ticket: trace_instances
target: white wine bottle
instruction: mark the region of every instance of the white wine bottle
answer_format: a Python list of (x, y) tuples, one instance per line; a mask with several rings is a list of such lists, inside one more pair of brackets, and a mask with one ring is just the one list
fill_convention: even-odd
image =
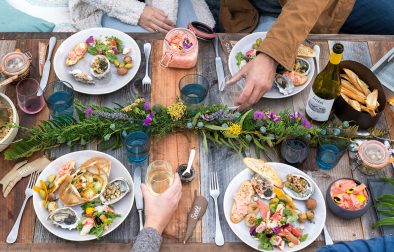
[(333, 45), (333, 50), (330, 56), (330, 60), (324, 70), (317, 75), (315, 79), (311, 90), (308, 99), (306, 106), (306, 113), (309, 118), (313, 121), (320, 122), (324, 122), (328, 120), (331, 112), (334, 101), (340, 94), (340, 71), (339, 64), (341, 60), (344, 48), (342, 44), (338, 43)]

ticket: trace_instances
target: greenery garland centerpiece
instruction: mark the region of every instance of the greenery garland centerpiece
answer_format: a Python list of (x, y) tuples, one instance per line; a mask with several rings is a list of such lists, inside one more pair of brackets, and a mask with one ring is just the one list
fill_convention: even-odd
[[(176, 132), (187, 130), (193, 130), (196, 134), (201, 135), (205, 149), (208, 150), (208, 141), (221, 146), (226, 146), (233, 149), (239, 154), (244, 154), (251, 144), (255, 145), (256, 154), (259, 158), (261, 152), (267, 154), (267, 148), (272, 148), (280, 143), (287, 137), (305, 137), (310, 139), (311, 143), (315, 143), (318, 135), (325, 129), (313, 125), (298, 112), (292, 113), (284, 111), (277, 114), (270, 111), (249, 110), (241, 113), (229, 109), (222, 105), (201, 106), (195, 109), (189, 109), (179, 100), (167, 107), (157, 104), (153, 106), (143, 98), (139, 98), (127, 106), (118, 105), (114, 108), (94, 105), (84, 105), (78, 100), (73, 101), (78, 115), (78, 119), (69, 116), (65, 116), (42, 122), (39, 126), (30, 128), (20, 127), (28, 133), (19, 141), (11, 145), (4, 153), (6, 160), (14, 160), (31, 156), (34, 152), (49, 150), (62, 145), (67, 145), (71, 147), (77, 145), (85, 146), (94, 141), (98, 141), (101, 149), (118, 148), (123, 145), (123, 139), (129, 132), (141, 129), (155, 136), (160, 137)], [(337, 127), (342, 131), (341, 137), (351, 138), (361, 138), (357, 134), (357, 126), (349, 127), (348, 121)], [(369, 138), (378, 137), (388, 133), (384, 130), (372, 129), (367, 137)]]

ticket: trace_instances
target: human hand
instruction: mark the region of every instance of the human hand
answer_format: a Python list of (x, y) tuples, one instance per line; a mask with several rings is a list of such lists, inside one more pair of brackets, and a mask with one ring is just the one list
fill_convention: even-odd
[(170, 21), (165, 13), (161, 10), (160, 9), (149, 6), (145, 6), (145, 7), (142, 13), (138, 22), (138, 25), (151, 32), (160, 32), (165, 33), (174, 28), (175, 27), (172, 21)]
[(261, 53), (248, 63), (237, 72), (226, 84), (232, 84), (236, 82), (242, 78), (245, 78), (245, 86), (243, 91), (238, 99), (235, 103), (241, 106), (237, 109), (241, 111), (257, 102), (262, 96), (265, 93), (271, 89), (275, 74), (278, 63), (273, 59), (269, 56), (263, 53)]
[(175, 173), (174, 180), (171, 186), (165, 191), (161, 194), (157, 196), (152, 195), (145, 184), (141, 184), (141, 188), (144, 199), (145, 207), (145, 223), (144, 227), (150, 227), (155, 229), (161, 234), (171, 219), (177, 208), (182, 194), (182, 187), (180, 179), (178, 173)]

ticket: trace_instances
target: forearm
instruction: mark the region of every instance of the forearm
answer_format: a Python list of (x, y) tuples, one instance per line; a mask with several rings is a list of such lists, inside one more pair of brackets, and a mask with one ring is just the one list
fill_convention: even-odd
[(109, 0), (80, 0), (87, 3), (101, 10), (109, 16), (116, 18), (123, 22), (128, 24), (137, 25), (140, 17), (145, 7), (145, 3), (134, 0), (125, 0), (121, 1)]
[(144, 228), (141, 230), (134, 243), (131, 251), (134, 252), (144, 252), (148, 251), (153, 252), (158, 252), (160, 249), (160, 247), (162, 239), (160, 234), (155, 229), (151, 228), (147, 227), (149, 228)]
[(329, 1), (330, 0), (305, 0), (301, 1), (297, 0), (289, 0), (283, 8), (277, 20), (271, 28), (266, 37), (263, 41), (258, 51), (265, 53), (289, 70), (293, 68), (298, 46), (303, 42), (316, 23), (322, 13), (325, 9)]

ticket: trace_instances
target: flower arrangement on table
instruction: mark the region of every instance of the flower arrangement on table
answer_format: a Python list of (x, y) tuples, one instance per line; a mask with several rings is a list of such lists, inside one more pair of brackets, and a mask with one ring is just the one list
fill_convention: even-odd
[[(287, 137), (300, 137), (309, 138), (313, 144), (322, 128), (313, 125), (298, 112), (292, 113), (284, 110), (278, 114), (270, 111), (249, 110), (242, 113), (231, 110), (222, 105), (203, 106), (196, 109), (189, 109), (179, 100), (175, 103), (167, 107), (157, 104), (153, 106), (142, 98), (138, 98), (132, 103), (126, 106), (119, 105), (115, 108), (92, 105), (84, 105), (76, 99), (74, 103), (79, 119), (66, 116), (42, 122), (39, 126), (31, 128), (20, 127), (29, 133), (19, 141), (13, 144), (4, 153), (6, 160), (13, 160), (30, 156), (37, 151), (48, 150), (63, 145), (73, 146), (78, 144), (84, 146), (93, 141), (98, 141), (101, 149), (118, 148), (122, 146), (124, 137), (131, 131), (144, 130), (155, 136), (162, 137), (171, 133), (186, 130), (193, 130), (197, 134), (202, 136), (204, 147), (208, 151), (208, 140), (215, 144), (232, 148), (239, 154), (244, 154), (251, 144), (255, 145), (256, 154), (259, 158), (261, 152), (267, 155), (267, 147), (272, 148), (280, 143)], [(348, 127), (350, 123), (346, 122), (338, 126), (348, 139), (357, 137), (357, 126)], [(368, 137), (378, 137), (386, 134), (386, 131), (373, 129)]]

